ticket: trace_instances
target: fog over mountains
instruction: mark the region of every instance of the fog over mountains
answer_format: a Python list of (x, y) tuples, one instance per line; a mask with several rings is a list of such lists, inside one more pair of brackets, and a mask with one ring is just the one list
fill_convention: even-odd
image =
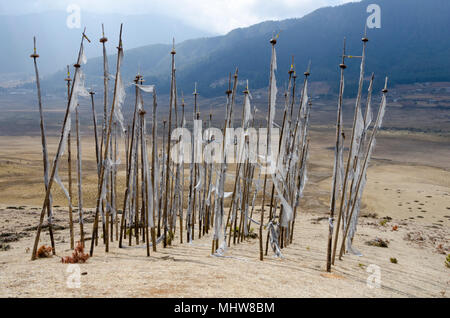
[[(302, 74), (311, 59), (311, 80), (330, 84), (332, 90), (336, 91), (343, 38), (347, 37), (347, 53), (353, 55), (361, 55), (361, 39), (368, 14), (365, 10), (372, 0), (319, 9), (302, 18), (279, 21), (268, 21), (246, 28), (236, 29), (225, 35), (205, 37), (200, 31), (182, 27), (164, 32), (152, 32), (151, 28), (137, 27), (133, 21), (124, 21), (124, 41), (125, 55), (123, 69), (123, 78), (129, 84), (138, 71), (146, 77), (146, 83), (158, 85), (159, 92), (168, 93), (170, 81), (170, 66), (171, 34), (175, 33), (177, 40), (176, 48), (177, 86), (180, 91), (192, 92), (194, 82), (198, 82), (199, 89), (204, 96), (215, 96), (223, 94), (228, 74), (238, 67), (241, 80), (249, 79), (251, 89), (266, 87), (268, 82), (270, 51), (269, 40), (273, 34), (281, 31), (277, 46), (279, 86), (286, 80), (293, 54), (298, 72)], [(381, 9), (381, 29), (368, 29), (368, 39), (366, 74), (375, 73), (377, 77), (376, 87), (381, 87), (384, 76), (389, 76), (391, 84), (436, 81), (450, 81), (450, 43), (448, 35), (450, 28), (450, 0), (376, 0)], [(49, 61), (50, 49), (42, 49), (40, 62), (43, 68), (59, 64), (61, 71), (43, 79), (43, 87), (49, 91), (65, 91), (61, 81), (64, 77), (62, 57), (55, 57)], [(92, 58), (84, 68), (87, 75), (88, 85), (101, 90), (102, 58)], [(350, 92), (356, 81), (359, 73), (359, 59), (348, 59), (347, 83)], [(54, 32), (70, 33), (71, 46), (67, 53), (75, 61), (81, 31), (63, 29)], [(109, 23), (105, 19), (109, 50), (113, 52), (117, 44), (118, 23)], [(87, 51), (88, 56), (99, 56), (101, 52), (97, 43), (100, 36), (100, 23), (95, 28), (90, 26), (88, 33), (96, 41), (95, 53), (93, 48)], [(40, 31), (40, 42), (52, 42), (51, 33)], [(30, 50), (31, 38), (15, 35), (22, 43)], [(168, 44), (154, 44), (128, 49), (139, 43), (159, 42)], [(20, 66), (23, 71), (32, 69), (31, 60)], [(110, 70), (114, 70), (115, 56), (109, 56)], [(204, 37), (182, 41), (191, 35)], [(12, 61), (8, 67), (10, 71), (16, 69)], [(58, 42), (51, 45), (59, 46)]]
[[(0, 53), (0, 74), (10, 73), (34, 73), (28, 59), (33, 50), (33, 36), (37, 36), (38, 53), (42, 56), (39, 60), (40, 71), (43, 75), (55, 72), (67, 64), (73, 64), (77, 56), (82, 29), (72, 28), (67, 27), (67, 20), (71, 15), (64, 11), (54, 11), (41, 13), (22, 15), (0, 15), (0, 39), (2, 46)], [(86, 56), (91, 57), (102, 56), (101, 45), (98, 40), (101, 36), (101, 23), (105, 24), (106, 35), (110, 40), (108, 47), (108, 51), (113, 54), (116, 52), (117, 41), (120, 22), (124, 23), (123, 35), (127, 49), (139, 47), (145, 44), (166, 43), (172, 43), (172, 36), (177, 36), (179, 41), (213, 34), (189, 26), (176, 19), (164, 16), (147, 14), (141, 15), (98, 14), (82, 11), (80, 15), (81, 28), (87, 27), (86, 33), (93, 43), (86, 45)]]

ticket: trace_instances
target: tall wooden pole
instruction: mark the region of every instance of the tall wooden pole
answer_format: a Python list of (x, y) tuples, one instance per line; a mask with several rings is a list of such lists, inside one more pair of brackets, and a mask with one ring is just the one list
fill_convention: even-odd
[(167, 147), (166, 170), (166, 191), (165, 195), (163, 215), (164, 227), (164, 248), (166, 248), (168, 243), (167, 233), (168, 229), (167, 227), (168, 209), (168, 202), (169, 198), (168, 197), (169, 193), (170, 181), (169, 176), (170, 178), (170, 163), (171, 147), (170, 149), (171, 141), (171, 136), (172, 114), (172, 108), (174, 97), (175, 92), (174, 91), (175, 64), (175, 57), (176, 53), (174, 44), (171, 53), (172, 60), (171, 83), (171, 88), (169, 106), (169, 118), (168, 122), (167, 143)]
[(95, 92), (93, 91), (89, 92), (89, 93), (91, 97), (91, 102), (93, 119), (94, 129), (94, 133), (96, 152), (96, 158), (98, 173), (100, 173), (100, 164), (101, 156), (100, 152), (99, 145), (97, 130), (97, 120), (95, 108), (94, 98)]
[(114, 158), (113, 160), (115, 164), (113, 171), (113, 182), (111, 186), (112, 186), (112, 203), (111, 201), (112, 208), (114, 212), (114, 218), (112, 219), (111, 226), (110, 237), (111, 235), (111, 242), (115, 241), (114, 240), (113, 231), (113, 224), (115, 224), (116, 236), (116, 240), (118, 240), (118, 224), (117, 201), (117, 169), (118, 153), (117, 130), (117, 124), (118, 123), (114, 122)]
[[(376, 122), (372, 131), (372, 134), (368, 146), (363, 164), (363, 168), (359, 176), (356, 188), (356, 192), (354, 197), (353, 202), (350, 201), (349, 204), (352, 202), (352, 208), (348, 220), (351, 220), (353, 215), (355, 211), (356, 202), (357, 202), (363, 179), (368, 167), (369, 160), (373, 149), (375, 137), (381, 125), (383, 118), (385, 110), (386, 97), (388, 92), (387, 85), (388, 79), (386, 78), (384, 87), (382, 91), (382, 100), (378, 114)], [(348, 222), (343, 235), (340, 252), (339, 259), (341, 261), (345, 250), (345, 242), (349, 232), (350, 225)]]
[[(272, 46), (272, 57), (270, 77), (268, 110), (268, 118), (267, 122), (268, 126), (268, 132), (266, 150), (266, 159), (270, 154), (269, 154), (271, 139), (271, 128), (272, 124), (270, 121), (271, 117), (275, 114), (271, 114), (272, 86), (272, 82), (274, 70), (274, 64), (273, 66), (274, 59), (273, 55), (275, 51), (275, 46), (277, 42), (276, 38), (271, 38), (270, 42)], [(267, 182), (267, 172), (264, 179), (263, 194), (262, 206), (261, 209), (261, 214), (259, 232), (260, 261), (264, 261), (263, 246), (263, 235), (262, 237), (263, 230), (265, 206), (265, 202)]]
[(359, 85), (358, 94), (355, 109), (354, 119), (353, 124), (352, 135), (349, 152), (348, 159), (345, 176), (343, 184), (342, 194), (341, 199), (340, 208), (338, 216), (338, 221), (337, 225), (332, 257), (332, 264), (334, 265), (335, 262), (336, 252), (338, 242), (340, 227), (345, 200), (346, 196), (347, 184), (350, 168), (354, 156), (352, 156), (356, 130), (355, 130), (360, 109), (360, 105), (362, 89), (362, 85), (364, 74), (365, 51), (368, 40), (366, 37), (362, 37), (363, 47), (361, 67), (361, 71)]
[[(108, 126), (105, 146), (105, 150), (103, 156), (103, 161), (106, 161), (108, 159), (109, 147), (110, 141), (109, 143), (112, 127), (112, 123), (115, 109), (115, 105), (117, 92), (118, 79), (117, 75), (120, 70), (120, 66), (121, 54), (123, 50), (122, 45), (122, 29), (123, 25), (121, 24), (120, 30), (118, 52), (117, 57), (116, 74), (114, 94), (113, 102), (110, 113)], [(98, 233), (98, 223), (99, 211), (102, 193), (103, 184), (103, 180), (105, 176), (105, 169), (104, 165), (101, 165), (100, 177), (99, 180), (97, 200), (95, 217), (93, 229), (93, 234), (91, 243), (90, 256), (93, 257), (94, 247), (94, 238)]]
[[(31, 260), (36, 260), (37, 257), (36, 254), (39, 242), (40, 236), (41, 231), (46, 209), (48, 208), (50, 195), (57, 169), (63, 146), (64, 140), (66, 136), (65, 134), (67, 122), (70, 117), (71, 110), (70, 107), (74, 91), (73, 88), (76, 83), (78, 71), (78, 67), (76, 67), (74, 79), (72, 86), (70, 100), (67, 107), (63, 123), (60, 139), (57, 150), (55, 158), (53, 162), (52, 170), (49, 181), (44, 200), (36, 235), (33, 247), (32, 253)], [(81, 55), (83, 47), (83, 42), (85, 38), (89, 41), (86, 35), (85, 36), (85, 29), (82, 36), (78, 58), (76, 66), (80, 66), (81, 60)]]
[(345, 60), (345, 38), (344, 42), (342, 58), (342, 62), (340, 65), (340, 84), (338, 104), (338, 109), (336, 129), (336, 134), (335, 157), (333, 183), (330, 211), (329, 226), (329, 231), (327, 251), (327, 261), (326, 268), (327, 272), (331, 272), (332, 260), (332, 245), (334, 226), (334, 219), (336, 204), (336, 198), (338, 194), (337, 183), (339, 173), (339, 150), (341, 146), (342, 138), (342, 107), (343, 103), (344, 83), (344, 70), (346, 69)]
[[(74, 240), (73, 215), (73, 203), (72, 205), (73, 200), (72, 181), (71, 150), (71, 136), (70, 131), (67, 138), (68, 158), (68, 180), (69, 186), (68, 190), (69, 194), (69, 216), (70, 240), (71, 247), (72, 251), (75, 247)], [(69, 103), (71, 86), (70, 70), (68, 65), (67, 67), (67, 77), (65, 80), (67, 83), (67, 98)], [(83, 224), (80, 224), (81, 229)], [(80, 240), (81, 242), (81, 237)]]
[(104, 157), (103, 156), (103, 149), (106, 142), (107, 125), (108, 111), (108, 87), (109, 77), (108, 64), (106, 47), (106, 43), (108, 39), (105, 35), (104, 30), (104, 26), (102, 23), (102, 37), (99, 41), (102, 43), (103, 53), (103, 68), (104, 74), (103, 72), (104, 91), (103, 98), (104, 106), (103, 113), (102, 136), (102, 142), (100, 146), (100, 158)]
[(165, 168), (165, 158), (166, 150), (165, 152), (166, 144), (165, 146), (166, 140), (166, 127), (167, 121), (165, 118), (163, 121), (163, 136), (161, 154), (161, 176), (160, 180), (158, 180), (160, 183), (160, 195), (158, 199), (158, 211), (159, 209), (158, 218), (158, 229), (157, 236), (160, 237), (161, 235), (161, 223), (163, 216), (162, 212), (163, 210), (163, 196), (165, 192), (165, 175), (167, 170)]
[[(135, 185), (131, 184), (132, 180), (131, 175), (132, 169), (135, 165), (135, 161), (133, 161), (133, 156), (135, 153), (136, 134), (136, 130), (138, 105), (138, 92), (139, 88), (136, 86), (135, 90), (136, 90), (135, 110), (134, 111), (132, 127), (131, 131), (128, 129), (131, 139), (127, 148), (128, 157), (127, 161), (128, 165), (126, 173), (126, 187), (124, 199), (123, 204), (123, 211), (121, 221), (119, 243), (119, 248), (123, 248), (122, 247), (123, 232), (126, 231), (125, 226), (126, 210), (131, 190), (130, 188)], [(138, 84), (141, 75), (137, 75), (135, 79), (135, 84)], [(131, 230), (130, 231), (130, 237), (129, 241), (131, 246)], [(129, 228), (131, 229), (131, 223)], [(131, 206), (130, 209), (131, 214)]]
[[(75, 111), (76, 113), (76, 134), (77, 138), (76, 142), (77, 148), (77, 173), (78, 195), (78, 207), (79, 219), (81, 228), (82, 228), (83, 222), (83, 207), (82, 184), (82, 163), (81, 144), (81, 140), (79, 124), (79, 109), (78, 111), (79, 106), (78, 105)], [(81, 243), (83, 247), (84, 245), (84, 232), (85, 231), (81, 230)]]
[[(220, 171), (218, 176), (219, 180), (217, 183), (218, 187), (216, 194), (215, 213), (215, 224), (214, 228), (215, 232), (213, 237), (211, 249), (211, 254), (214, 254), (219, 247), (219, 235), (221, 230), (224, 214), (224, 191), (226, 178), (227, 166), (227, 155), (226, 151), (227, 143), (227, 129), (231, 126), (232, 122), (231, 121), (237, 88), (238, 80), (238, 69), (236, 68), (234, 79), (233, 90), (231, 90), (231, 73), (229, 76), (228, 89), (226, 92), (227, 99), (226, 106), (226, 116), (223, 130), (224, 140), (222, 144), (222, 154), (220, 166)], [(223, 229), (224, 233), (224, 244), (226, 244), (226, 225)]]
[(152, 173), (153, 195), (153, 216), (152, 214), (153, 220), (153, 226), (151, 229), (152, 242), (153, 248), (154, 253), (157, 251), (156, 242), (156, 219), (155, 210), (159, 211), (158, 206), (158, 192), (159, 181), (157, 177), (156, 171), (158, 170), (159, 162), (158, 164), (157, 127), (156, 113), (157, 109), (157, 98), (156, 87), (154, 87), (153, 96), (153, 103), (152, 122), (153, 120), (152, 127)]
[[(34, 36), (34, 49), (33, 53), (30, 57), (34, 59), (34, 63), (36, 78), (36, 84), (37, 88), (38, 102), (40, 118), (40, 123), (41, 137), (43, 157), (44, 173), (44, 179), (45, 189), (48, 190), (49, 181), (48, 177), (49, 169), (47, 146), (45, 131), (42, 102), (41, 95), (40, 81), (38, 69), (37, 64), (37, 59), (39, 56), (36, 51), (36, 39)], [(53, 218), (52, 203), (52, 199), (51, 194), (49, 198), (50, 203), (47, 210), (48, 222), (49, 232), (52, 248), (52, 252), (54, 256), (56, 252), (53, 233), (52, 216)], [(71, 234), (73, 234), (73, 225), (71, 228)]]
[[(180, 239), (180, 244), (183, 244), (183, 215), (184, 209), (183, 211), (184, 203), (184, 183), (185, 185), (184, 178), (184, 161), (185, 163), (184, 153), (182, 153), (181, 175), (181, 200), (180, 204), (181, 204), (179, 211), (179, 215)], [(182, 111), (181, 126), (184, 132), (185, 124), (185, 109), (184, 96), (182, 99)], [(182, 140), (183, 144), (185, 142), (183, 138)], [(184, 148), (183, 146), (183, 150), (184, 152)]]
[(149, 222), (148, 220), (150, 216), (148, 209), (148, 200), (153, 199), (148, 197), (148, 193), (149, 181), (147, 177), (149, 172), (147, 170), (148, 166), (146, 161), (147, 159), (147, 155), (145, 127), (145, 116), (146, 112), (142, 109), (139, 113), (140, 118), (141, 138), (141, 150), (142, 182), (142, 188), (144, 189), (142, 192), (142, 211), (144, 219), (144, 228), (146, 247), (148, 258), (150, 255), (150, 245), (149, 226)]

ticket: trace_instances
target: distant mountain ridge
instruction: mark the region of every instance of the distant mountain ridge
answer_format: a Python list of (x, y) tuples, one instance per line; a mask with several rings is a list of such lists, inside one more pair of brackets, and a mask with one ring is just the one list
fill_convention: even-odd
[[(311, 80), (328, 82), (333, 89), (337, 89), (338, 74), (343, 38), (347, 37), (347, 53), (354, 55), (361, 55), (361, 39), (368, 14), (365, 8), (374, 1), (365, 0), (360, 2), (318, 9), (302, 18), (279, 21), (268, 21), (246, 28), (236, 29), (223, 36), (194, 39), (185, 41), (176, 45), (177, 86), (180, 91), (191, 92), (195, 82), (198, 82), (200, 92), (205, 96), (215, 96), (225, 93), (227, 75), (238, 66), (240, 79), (249, 79), (251, 89), (266, 87), (268, 82), (270, 51), (269, 40), (274, 33), (281, 31), (277, 46), (278, 66), (278, 82), (280, 86), (285, 83), (293, 54), (297, 70), (301, 75), (311, 59)], [(366, 73), (375, 72), (377, 81), (376, 88), (381, 86), (385, 76), (389, 76), (391, 84), (433, 81), (450, 81), (450, 43), (447, 39), (450, 28), (450, 0), (378, 0), (377, 4), (381, 6), (381, 29), (369, 29)], [(170, 83), (170, 55), (171, 45), (155, 44), (124, 51), (125, 57), (123, 67), (123, 77), (130, 83), (138, 71), (146, 77), (146, 83), (157, 84), (159, 92), (168, 93)], [(101, 89), (100, 80), (102, 69), (101, 58), (90, 59), (85, 68), (90, 85)], [(346, 76), (348, 91), (355, 85), (359, 72), (359, 60), (352, 59), (347, 61), (348, 67)], [(63, 71), (47, 78), (44, 82), (47, 89), (52, 89), (57, 82), (60, 87)], [(110, 70), (114, 70), (115, 56), (109, 56)], [(111, 38), (109, 45), (116, 46), (117, 39)], [(124, 37), (124, 45), (126, 49), (128, 38)]]
[[(63, 11), (50, 11), (45, 13), (20, 15), (0, 15), (0, 41), (2, 45), (0, 52), (0, 73), (30, 73), (34, 72), (27, 59), (32, 52), (33, 36), (37, 36), (37, 46), (38, 52), (41, 56), (39, 63), (42, 74), (51, 74), (62, 68), (65, 64), (72, 63), (76, 57), (80, 36), (82, 29), (68, 28), (66, 21), (70, 13)], [(181, 41), (195, 37), (215, 34), (196, 29), (187, 25), (176, 19), (154, 14), (131, 15), (113, 14), (96, 14), (83, 10), (80, 15), (81, 19), (80, 25), (87, 28), (86, 34), (93, 40), (91, 44), (86, 45), (86, 53), (89, 58), (102, 55), (101, 46), (98, 40), (101, 36), (101, 23), (105, 24), (106, 35), (109, 39), (108, 45), (109, 51), (113, 54), (117, 45), (116, 41), (119, 31), (118, 25), (122, 22), (126, 25), (124, 36), (128, 48), (133, 48), (152, 43), (170, 43), (172, 37), (176, 35)]]

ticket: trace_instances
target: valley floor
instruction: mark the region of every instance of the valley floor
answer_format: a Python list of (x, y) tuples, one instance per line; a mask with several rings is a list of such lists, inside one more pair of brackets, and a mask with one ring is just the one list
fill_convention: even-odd
[[(172, 247), (165, 249), (158, 245), (158, 251), (147, 258), (145, 248), (136, 247), (117, 249), (117, 242), (113, 243), (110, 253), (106, 254), (102, 243), (96, 248), (94, 257), (81, 267), (81, 288), (71, 289), (67, 284), (71, 277), (67, 265), (61, 264), (61, 257), (70, 255), (69, 244), (68, 213), (66, 208), (55, 207), (56, 224), (61, 226), (55, 235), (57, 243), (57, 257), (30, 262), (30, 254), (43, 196), (41, 159), (39, 137), (5, 137), (0, 139), (0, 242), (6, 251), (0, 250), (0, 297), (262, 297), (448, 297), (450, 293), (450, 269), (445, 266), (446, 255), (450, 253), (450, 190), (449, 141), (429, 136), (382, 133), (369, 173), (360, 222), (353, 246), (365, 256), (346, 255), (342, 261), (337, 260), (332, 274), (325, 273), (326, 243), (328, 232), (328, 209), (332, 156), (332, 133), (313, 130), (311, 139), (310, 178), (297, 220), (293, 244), (283, 250), (283, 259), (276, 259), (271, 252), (263, 263), (258, 260), (258, 239), (250, 239), (239, 245), (230, 247), (223, 258), (211, 256), (211, 234), (190, 244), (180, 244), (177, 236)], [(96, 177), (92, 152), (85, 150), (86, 205), (92, 209)], [(381, 288), (372, 288), (367, 283), (375, 268), (380, 270)], [(369, 246), (365, 243), (378, 238), (388, 241), (388, 248)], [(89, 237), (92, 230), (92, 211), (86, 214), (86, 228)], [(55, 191), (55, 206), (65, 206), (63, 195)], [(42, 232), (40, 245), (49, 245), (48, 232)], [(92, 144), (86, 140), (84, 150)], [(392, 257), (398, 260), (397, 265), (391, 262)]]

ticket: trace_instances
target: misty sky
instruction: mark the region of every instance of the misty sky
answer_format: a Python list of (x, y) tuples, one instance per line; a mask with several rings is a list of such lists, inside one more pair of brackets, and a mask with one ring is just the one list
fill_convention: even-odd
[(200, 29), (222, 34), (238, 27), (243, 27), (267, 20), (275, 19), (275, 20), (302, 16), (320, 7), (342, 4), (348, 2), (355, 2), (359, 0), (225, 0), (97, 0), (17, 0), (12, 2), (3, 0), (0, 4), (0, 14), (22, 14), (35, 13), (52, 10), (66, 10), (69, 4), (78, 4), (82, 11), (86, 10), (98, 13), (110, 13), (133, 14), (153, 13), (177, 18), (188, 24)]

